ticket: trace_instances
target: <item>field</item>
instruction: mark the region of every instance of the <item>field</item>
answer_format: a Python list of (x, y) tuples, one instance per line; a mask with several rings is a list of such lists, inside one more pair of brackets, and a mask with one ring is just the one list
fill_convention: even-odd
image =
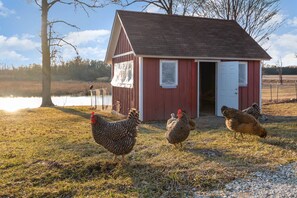
[[(267, 83), (274, 82), (278, 82), (279, 78), (279, 75), (263, 75), (263, 82)], [(287, 82), (291, 82), (292, 83), (296, 81), (297, 81), (297, 75), (284, 75), (283, 76), (282, 75), (283, 81)]]
[(284, 75), (283, 78), (283, 85), (279, 84), (279, 76), (277, 75), (264, 75), (263, 77), (262, 90), (262, 102), (264, 103), (277, 102), (289, 101), (295, 99), (297, 99), (297, 76), (295, 75)]
[[(9, 96), (19, 96), (26, 97), (37, 96), (41, 96), (42, 85), (40, 81), (1, 81), (0, 84), (0, 97)], [(52, 92), (51, 92), (53, 96), (76, 95), (88, 95), (89, 93), (89, 87), (91, 84), (87, 82), (79, 81), (53, 81), (52, 84)], [(104, 88), (102, 87), (107, 88), (107, 94), (111, 94), (111, 88), (110, 83), (100, 83), (96, 82), (98, 83), (93, 83), (94, 87), (93, 89)]]
[[(198, 121), (198, 128), (190, 134), (189, 139), (185, 142), (183, 150), (176, 149), (164, 140), (165, 122), (157, 122), (141, 124), (136, 144), (133, 151), (127, 157), (127, 163), (123, 166), (112, 161), (113, 155), (94, 142), (91, 135), (89, 118), (91, 110), (85, 107), (51, 108), (41, 108), (11, 113), (0, 111), (0, 197), (155, 197), (191, 197), (195, 192), (199, 192), (222, 188), (224, 184), (237, 178), (243, 177), (256, 170), (273, 169), (279, 165), (297, 161), (297, 103), (276, 104), (264, 105), (262, 110), (269, 116), (269, 121), (263, 124), (269, 133), (267, 139), (259, 139), (258, 137), (246, 135), (244, 139), (235, 140), (230, 132), (226, 129), (222, 118), (201, 117)], [(106, 112), (99, 112), (105, 119), (112, 120), (119, 119)]]

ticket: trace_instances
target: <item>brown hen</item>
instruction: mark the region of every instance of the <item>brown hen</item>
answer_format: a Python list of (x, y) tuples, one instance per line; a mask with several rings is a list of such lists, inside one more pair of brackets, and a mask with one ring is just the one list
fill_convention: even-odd
[(174, 145), (176, 148), (178, 143), (179, 144), (182, 149), (182, 142), (186, 140), (188, 137), (190, 133), (190, 130), (194, 130), (195, 128), (195, 122), (189, 118), (189, 117), (185, 112), (180, 109), (179, 109), (177, 114), (177, 118), (174, 117), (174, 114), (171, 114), (171, 117), (167, 122), (166, 128), (167, 130), (165, 134), (165, 136), (169, 143)]
[(229, 130), (234, 131), (234, 138), (236, 138), (236, 132), (240, 132), (242, 139), (243, 137), (243, 133), (255, 135), (257, 135), (262, 138), (264, 138), (267, 136), (267, 132), (265, 128), (263, 128), (260, 124), (253, 116), (246, 113), (233, 108), (230, 108), (226, 106), (222, 106), (221, 111), (226, 120), (225, 121), (226, 126)]

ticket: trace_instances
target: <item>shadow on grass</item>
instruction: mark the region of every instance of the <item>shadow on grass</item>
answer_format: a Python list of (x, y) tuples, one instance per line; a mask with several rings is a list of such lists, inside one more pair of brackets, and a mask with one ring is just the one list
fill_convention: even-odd
[(57, 106), (55, 107), (54, 108), (68, 114), (70, 114), (82, 117), (86, 119), (90, 119), (90, 115), (91, 115), (90, 113), (86, 113), (75, 109), (70, 108), (60, 107)]
[(240, 156), (239, 154), (235, 154), (231, 153), (228, 149), (218, 150), (220, 149), (199, 148), (192, 148), (186, 150), (196, 155), (203, 157), (205, 161), (210, 161), (218, 163), (224, 165), (224, 166), (229, 168), (233, 167), (235, 169), (234, 170), (238, 171), (243, 169), (248, 172), (257, 171), (263, 168), (263, 164), (266, 164), (272, 162), (260, 156)]
[[(280, 126), (278, 125), (274, 126), (270, 126), (266, 128), (268, 132), (268, 135), (266, 139), (260, 139), (261, 142), (270, 145), (279, 147), (283, 149), (288, 149), (296, 152), (297, 150), (297, 131), (296, 127), (297, 125), (297, 121), (296, 123), (297, 117), (294, 121), (296, 122), (291, 122), (289, 121), (284, 123), (283, 121)], [(286, 126), (287, 124), (287, 128)]]
[[(79, 116), (86, 119), (90, 119), (91, 113), (95, 110), (90, 110), (89, 114), (82, 111), (78, 110), (72, 108), (62, 107), (55, 106), (54, 108), (61, 111), (65, 113), (74, 115)], [(104, 115), (103, 115), (99, 113), (99, 115), (105, 119), (107, 120), (105, 121), (116, 121), (121, 119), (117, 117), (112, 117)], [(96, 114), (98, 114), (97, 112)]]
[(296, 122), (297, 118), (297, 116), (273, 116), (267, 115), (268, 119), (267, 121), (261, 121), (260, 120), (261, 124), (267, 124), (265, 123), (269, 124), (274, 123), (291, 122)]
[[(81, 183), (80, 188), (91, 188), (89, 180), (93, 182), (93, 191), (110, 194), (117, 194), (121, 196), (128, 195), (132, 192), (136, 193), (141, 197), (183, 197), (191, 195), (191, 187), (186, 179), (182, 177), (184, 175), (171, 174), (167, 167), (163, 166), (153, 166), (149, 164), (137, 164), (130, 161), (128, 164), (121, 165), (116, 163), (108, 162), (93, 162), (89, 163), (82, 162), (74, 164), (61, 164), (58, 166), (52, 167), (53, 162), (49, 163), (42, 163), (47, 169), (51, 169), (51, 173), (42, 173), (39, 175), (30, 179), (30, 183), (35, 187), (51, 186), (55, 183), (65, 182), (70, 183)], [(73, 196), (77, 194), (76, 189), (72, 189), (72, 191), (63, 192), (63, 191), (56, 195), (63, 197), (69, 194)], [(88, 195), (86, 191), (83, 195)]]

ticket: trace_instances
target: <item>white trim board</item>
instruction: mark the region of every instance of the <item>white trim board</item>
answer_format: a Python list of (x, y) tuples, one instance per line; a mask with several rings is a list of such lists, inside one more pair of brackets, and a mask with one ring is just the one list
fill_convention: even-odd
[(115, 58), (124, 56), (128, 55), (133, 54), (135, 55), (134, 51), (130, 51), (125, 53), (115, 55), (111, 58)]
[(152, 58), (169, 59), (195, 59), (195, 61), (204, 60), (209, 60), (210, 62), (214, 62), (222, 60), (237, 61), (246, 61), (250, 60), (254, 61), (269, 60), (271, 59), (267, 59), (251, 58), (243, 58), (225, 57), (198, 57), (192, 56), (194, 57), (182, 56), (174, 56), (156, 55), (149, 55), (137, 54), (136, 52), (136, 56), (140, 56), (144, 58)]
[(139, 118), (142, 122), (143, 120), (143, 114), (144, 116), (143, 107), (143, 57), (139, 57)]
[(260, 69), (259, 76), (260, 74), (259, 79), (259, 104), (261, 114), (262, 112), (262, 62), (260, 62), (260, 66), (259, 69)]

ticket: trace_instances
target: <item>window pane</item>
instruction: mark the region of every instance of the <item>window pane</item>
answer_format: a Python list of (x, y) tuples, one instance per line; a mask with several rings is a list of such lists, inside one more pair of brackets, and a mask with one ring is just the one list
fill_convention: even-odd
[(173, 62), (162, 62), (162, 84), (171, 85), (175, 85), (176, 81), (176, 71), (175, 67), (176, 69), (176, 64)]
[(241, 63), (239, 65), (239, 85), (247, 85), (247, 64)]

